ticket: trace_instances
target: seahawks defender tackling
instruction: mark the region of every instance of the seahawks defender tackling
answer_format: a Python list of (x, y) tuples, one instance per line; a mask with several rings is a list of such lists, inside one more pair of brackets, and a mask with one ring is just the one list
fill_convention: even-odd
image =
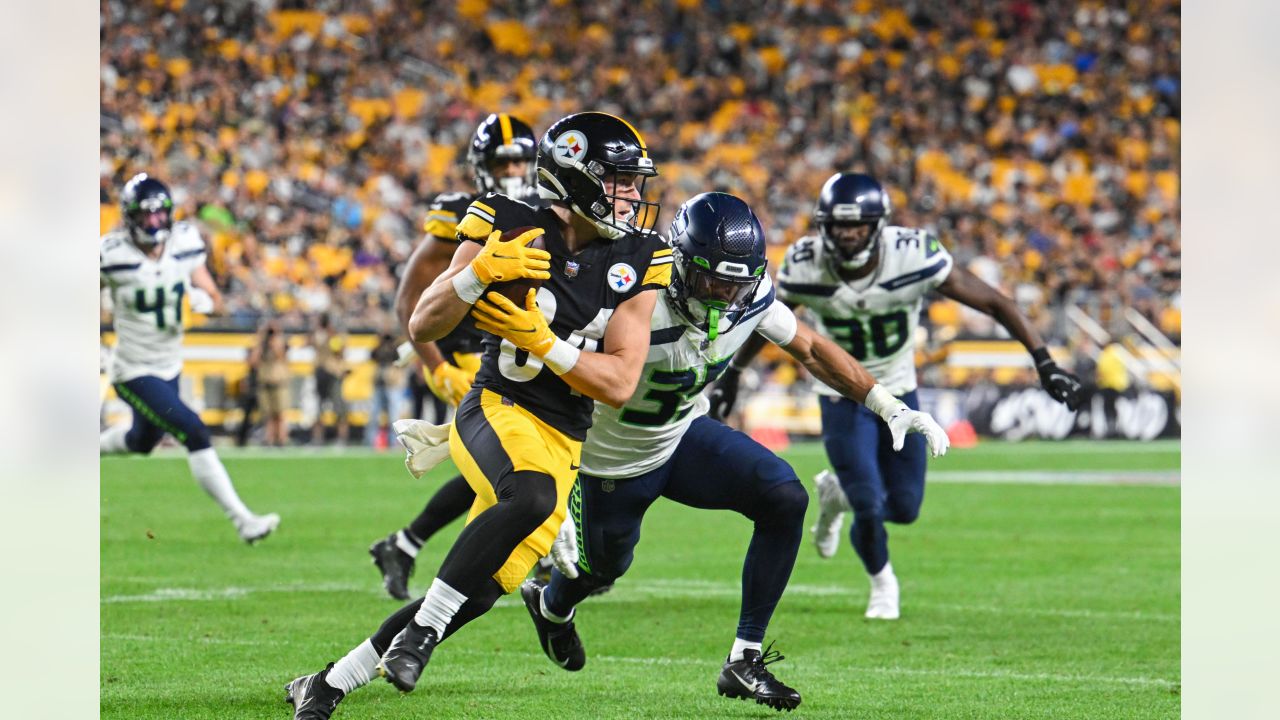
[[(820, 235), (799, 239), (789, 250), (778, 275), (779, 296), (789, 304), (806, 306), (820, 332), (859, 358), (887, 389), (910, 407), (917, 408), (913, 339), (924, 298), (932, 289), (995, 318), (1030, 351), (1043, 384), (1052, 397), (1074, 410), (1079, 400), (1080, 382), (1053, 362), (1041, 338), (1010, 299), (955, 264), (936, 236), (926, 230), (887, 225), (891, 212), (889, 196), (877, 180), (862, 174), (836, 173), (823, 186), (813, 216)], [(855, 518), (849, 536), (870, 578), (871, 591), (866, 618), (898, 619), (900, 588), (889, 559), (885, 521), (907, 525), (917, 519), (923, 499), (926, 461), (922, 439), (909, 437), (903, 452), (890, 452), (891, 438), (867, 411), (842, 398), (829, 386), (818, 384), (824, 445), (836, 476), (824, 471), (815, 478), (821, 510), (813, 532), (819, 555), (830, 558), (837, 550), (844, 511), (852, 509)], [(715, 411), (722, 416), (731, 408), (737, 393), (738, 369), (747, 365), (763, 343), (753, 342), (744, 347), (712, 394)]]
[(120, 197), (125, 229), (103, 236), (100, 247), (100, 282), (110, 293), (116, 342), (109, 374), (116, 392), (133, 410), (132, 424), (112, 427), (100, 434), (100, 454), (150, 453), (167, 432), (187, 448), (189, 468), (198, 483), (222, 508), (243, 540), (252, 544), (270, 534), (280, 522), (277, 514), (256, 515), (243, 504), (210, 441), (210, 432), (197, 414), (180, 399), (178, 389), (182, 367), (183, 301), (189, 286), (206, 292), (217, 309), (222, 299), (205, 265), (206, 246), (197, 229), (187, 222), (172, 222), (173, 202), (166, 185), (142, 172), (128, 181)]
[[(531, 128), (517, 117), (504, 113), (493, 113), (480, 122), (472, 136), (467, 155), (477, 189), (477, 193), (448, 192), (437, 195), (429, 209), (424, 226), (425, 238), (408, 260), (396, 294), (396, 313), (403, 330), (408, 334), (408, 323), (419, 297), (449, 265), (460, 244), (458, 225), (472, 202), (492, 192), (527, 201), (534, 193), (534, 164), (537, 140)], [(382, 575), (385, 589), (395, 599), (409, 600), (408, 579), (414, 569), (419, 549), (437, 532), (467, 512), (476, 496), (461, 474), (442, 484), (410, 524), (371, 545), (369, 552)], [(422, 343), (408, 341), (402, 351), (416, 352), (423, 365), (429, 387), (441, 400), (456, 407), (467, 392), (480, 365), (481, 335), (470, 317), (464, 317), (454, 329), (437, 341)]]
[[(376, 672), (405, 692), (414, 690), (436, 647), (519, 585), (540, 556), (546, 555), (565, 517), (567, 499), (581, 461), (581, 443), (591, 423), (595, 400), (620, 407), (635, 390), (648, 348), (648, 326), (658, 292), (670, 282), (671, 252), (657, 236), (642, 229), (645, 218), (656, 217), (657, 204), (643, 200), (645, 181), (658, 173), (641, 136), (628, 122), (606, 113), (588, 112), (563, 117), (549, 128), (539, 143), (536, 160), (540, 203), (527, 203), (494, 193), (472, 202), (457, 230), (467, 241), (455, 252), (451, 265), (420, 298), (410, 321), (411, 334), (419, 343), (440, 338), (470, 313), (486, 336), (481, 368), (447, 431), (449, 453), (477, 495), (466, 523), (424, 597), (392, 614), (374, 634), (328, 668), (288, 683), (285, 699), (295, 707), (295, 720), (324, 720), (346, 694), (370, 681)], [(518, 304), (498, 293), (486, 293), (490, 285), (526, 278), (544, 281)], [(541, 234), (546, 250), (526, 246)]]
[(629, 568), (645, 511), (661, 496), (696, 508), (734, 510), (755, 523), (742, 572), (742, 601), (736, 635), (716, 683), (719, 694), (789, 710), (801, 704), (800, 693), (778, 680), (766, 666), (783, 657), (762, 645), (769, 622), (789, 579), (800, 543), (808, 495), (789, 465), (751, 438), (706, 416), (708, 402), (700, 390), (724, 371), (731, 356), (753, 333), (781, 346), (846, 396), (867, 404), (886, 421), (898, 444), (907, 432), (924, 432), (939, 455), (948, 447), (945, 434), (929, 416), (909, 410), (886, 391), (850, 356), (797, 321), (791, 310), (778, 301), (766, 270), (764, 233), (754, 213), (741, 199), (724, 193), (704, 193), (681, 205), (671, 226), (675, 276), (657, 303), (650, 325), (650, 345), (639, 388), (620, 408), (598, 403), (582, 454), (582, 469), (569, 502), (576, 531), (557, 538), (557, 566), (548, 585), (530, 579), (521, 590), (544, 652), (555, 664), (570, 671), (582, 669), (587, 658), (573, 621), (576, 606), (598, 585), (612, 582)]

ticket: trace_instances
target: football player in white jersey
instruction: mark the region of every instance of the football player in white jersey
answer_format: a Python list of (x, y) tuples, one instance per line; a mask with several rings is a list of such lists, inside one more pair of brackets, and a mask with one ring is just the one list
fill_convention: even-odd
[[(925, 230), (888, 225), (891, 210), (889, 196), (879, 182), (864, 174), (837, 173), (824, 184), (813, 217), (820, 233), (794, 242), (778, 274), (779, 297), (790, 306), (804, 305), (821, 333), (849, 351), (893, 394), (911, 408), (917, 408), (913, 338), (924, 298), (932, 289), (994, 318), (1030, 351), (1043, 385), (1052, 397), (1074, 410), (1080, 399), (1080, 381), (1054, 364), (1042, 339), (1010, 299), (954, 263), (935, 235)], [(889, 560), (885, 522), (907, 524), (916, 520), (923, 500), (925, 469), (924, 442), (909, 437), (902, 452), (891, 452), (891, 439), (874, 417), (827, 385), (818, 384), (824, 444), (835, 474), (824, 471), (814, 478), (821, 507), (817, 523), (812, 529), (819, 554), (828, 558), (837, 551), (844, 511), (852, 509), (855, 517), (849, 537), (871, 580), (867, 618), (894, 619), (899, 617), (899, 584)], [(723, 418), (735, 402), (739, 370), (745, 368), (764, 343), (753, 341), (745, 346), (711, 394), (713, 413)]]
[(131, 178), (122, 191), (121, 202), (125, 228), (103, 236), (100, 247), (100, 282), (110, 293), (116, 342), (109, 374), (117, 394), (133, 408), (133, 423), (110, 427), (100, 435), (100, 454), (149, 453), (167, 432), (187, 448), (189, 467), (198, 484), (220, 505), (244, 541), (252, 543), (266, 537), (277, 527), (280, 518), (277, 514), (256, 515), (241, 500), (210, 441), (210, 432), (196, 413), (180, 400), (177, 383), (182, 368), (183, 298), (189, 286), (202, 290), (212, 298), (215, 308), (221, 307), (221, 296), (205, 265), (206, 247), (197, 229), (189, 223), (172, 221), (173, 200), (164, 183), (143, 173)]
[[(753, 699), (776, 709), (792, 709), (800, 703), (800, 694), (774, 677), (766, 665), (782, 656), (761, 646), (767, 626), (788, 581), (802, 537), (808, 494), (789, 465), (750, 437), (706, 416), (708, 401), (700, 391), (725, 370), (732, 355), (753, 333), (780, 345), (831, 386), (876, 412), (900, 447), (907, 432), (924, 432), (936, 454), (946, 451), (946, 434), (928, 415), (911, 410), (880, 386), (854, 358), (804, 325), (776, 298), (766, 267), (764, 233), (746, 202), (725, 193), (704, 193), (680, 207), (670, 230), (675, 274), (668, 291), (659, 297), (650, 326), (650, 346), (637, 391), (620, 409), (596, 402), (592, 425), (583, 448), (580, 474), (568, 501), (576, 529), (558, 540), (557, 566), (548, 585), (529, 579), (520, 590), (548, 658), (568, 671), (582, 669), (586, 656), (573, 623), (574, 609), (598, 585), (612, 582), (629, 568), (645, 511), (661, 496), (696, 508), (734, 510), (755, 522), (743, 569), (743, 597), (735, 640), (716, 684), (720, 695)], [(561, 553), (567, 543), (577, 549)]]

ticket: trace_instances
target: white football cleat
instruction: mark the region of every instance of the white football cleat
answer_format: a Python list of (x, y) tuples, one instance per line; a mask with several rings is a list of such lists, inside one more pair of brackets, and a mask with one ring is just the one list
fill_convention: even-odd
[(850, 508), (846, 497), (836, 477), (826, 469), (815, 475), (814, 482), (819, 502), (819, 513), (816, 523), (810, 528), (819, 555), (823, 558), (831, 558), (840, 546), (840, 532), (843, 525), (844, 515)]
[(900, 593), (898, 581), (890, 564), (886, 564), (884, 568), (877, 574), (870, 577), (871, 589), (868, 607), (865, 614), (866, 618), (875, 619), (896, 620), (900, 617), (899, 604)]
[(263, 515), (254, 515), (247, 519), (236, 524), (238, 533), (241, 539), (247, 543), (252, 544), (267, 537), (276, 529), (280, 522), (280, 516), (274, 512)]

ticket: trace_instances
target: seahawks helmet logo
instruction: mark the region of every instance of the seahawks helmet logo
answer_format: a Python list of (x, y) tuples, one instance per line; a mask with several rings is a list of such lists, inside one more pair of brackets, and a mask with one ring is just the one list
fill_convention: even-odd
[(578, 130), (571, 130), (560, 135), (554, 142), (553, 155), (555, 162), (563, 167), (570, 167), (580, 162), (587, 152), (588, 143), (585, 135)]

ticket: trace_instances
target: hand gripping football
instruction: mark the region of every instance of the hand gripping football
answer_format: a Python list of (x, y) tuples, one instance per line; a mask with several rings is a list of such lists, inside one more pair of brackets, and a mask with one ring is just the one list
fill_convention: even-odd
[[(489, 286), (486, 292), (499, 294), (505, 297), (519, 307), (524, 308), (528, 290), (539, 288), (543, 281), (531, 278), (523, 278), (511, 281), (494, 283)], [(524, 226), (505, 231), (500, 238), (504, 241), (512, 241), (524, 233), (537, 228), (530, 226)], [(531, 240), (525, 247), (546, 250), (544, 235), (539, 235)]]

